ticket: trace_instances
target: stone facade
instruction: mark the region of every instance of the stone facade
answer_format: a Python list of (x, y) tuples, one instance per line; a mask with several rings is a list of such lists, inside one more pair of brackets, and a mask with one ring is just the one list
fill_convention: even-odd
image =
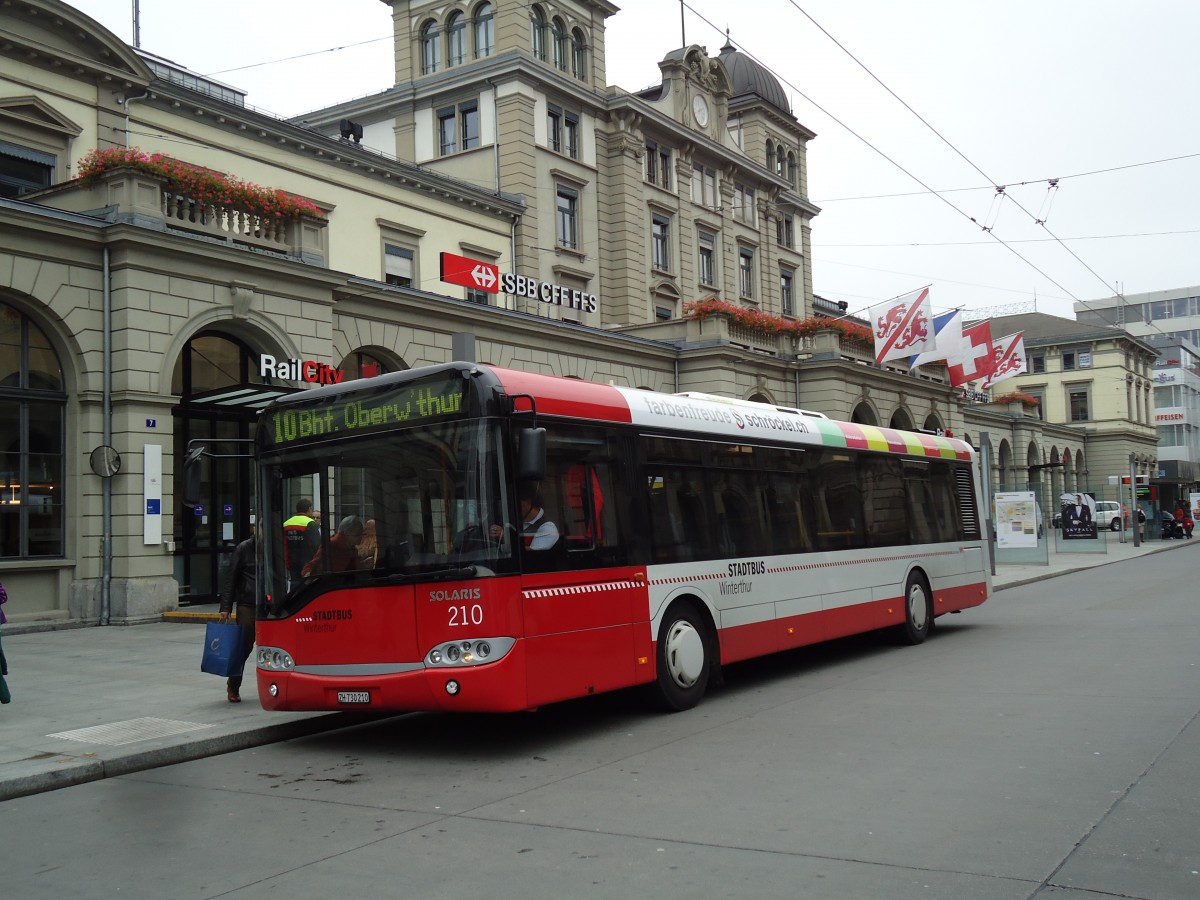
[[(232, 501), (204, 511), (183, 507), (178, 488), (181, 465), (193, 437), (252, 434), (254, 406), (224, 394), (259, 398), (304, 385), (257, 368), (263, 355), (349, 371), (364, 357), (386, 370), (447, 362), (460, 335), (471, 334), (479, 362), (663, 391), (701, 391), (814, 410), (865, 423), (948, 430), (976, 441), (985, 431), (996, 448), (994, 482), (1037, 481), (1044, 465), (1068, 450), (1070, 486), (1080, 483), (1096, 444), (1082, 430), (1051, 424), (1023, 410), (968, 403), (946, 381), (944, 368), (873, 364), (871, 348), (828, 331), (797, 339), (742, 327), (724, 317), (687, 318), (682, 304), (707, 295), (778, 316), (785, 312), (780, 272), (791, 271), (795, 319), (814, 314), (809, 238), (819, 211), (807, 198), (806, 146), (816, 136), (792, 116), (785, 99), (730, 47), (711, 57), (703, 47), (679, 48), (661, 60), (662, 85), (634, 94), (604, 84), (604, 22), (617, 8), (602, 0), (566, 0), (537, 7), (583, 39), (582, 71), (534, 57), (529, 4), (493, 3), (495, 41), (488, 54), (436, 72), (419, 73), (421, 25), (448, 12), (442, 4), (394, 0), (397, 88), (288, 123), (256, 112), (236, 93), (141, 54), (59, 0), (26, 0), (0, 9), (6, 44), (0, 51), (0, 122), (21, 124), (5, 136), (47, 160), (43, 189), (0, 201), (0, 311), (45, 337), (61, 371), (61, 389), (42, 392), (62, 413), (59, 551), (6, 555), (3, 564), (13, 623), (43, 626), (147, 621), (186, 599), (212, 600), (229, 550), (252, 526), (247, 463), (227, 462)], [(133, 134), (175, 134), (182, 143), (140, 149), (188, 156), (184, 161), (286, 191), (315, 204), (323, 214), (268, 226), (234, 205), (205, 204), (138, 168), (110, 170), (88, 189), (71, 180), (88, 151), (125, 146)], [(504, 271), (597, 295), (596, 312), (517, 294), (475, 296), (439, 277), (443, 251), (493, 261)], [(438, 156), (440, 111), (470, 116), (478, 112), (478, 144)], [(194, 347), (210, 339), (239, 350), (245, 375), (208, 365)], [(106, 442), (119, 452), (123, 465), (108, 479), (91, 472), (89, 454)], [(161, 452), (161, 511), (149, 519), (146, 463)], [(576, 246), (562, 240), (559, 203), (574, 190)], [(336, 124), (345, 117), (364, 125), (365, 146), (340, 138)], [(711, 284), (702, 275), (700, 232), (714, 235)], [(203, 391), (184, 384), (191, 359), (209, 381)], [(655, 245), (654, 228), (664, 220), (667, 240)], [(566, 145), (569, 114), (577, 143)], [(1144, 422), (1128, 424), (1140, 440)]]

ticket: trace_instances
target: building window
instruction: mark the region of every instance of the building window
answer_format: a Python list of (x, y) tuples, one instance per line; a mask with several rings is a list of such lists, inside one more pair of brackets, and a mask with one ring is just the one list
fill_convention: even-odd
[(547, 146), (555, 152), (564, 153), (574, 159), (579, 159), (579, 118), (577, 114), (565, 111), (560, 107), (554, 104), (547, 104)]
[(781, 268), (780, 273), (781, 308), (783, 315), (790, 316), (794, 316), (795, 312), (793, 286), (794, 280), (794, 270), (786, 268)]
[(671, 185), (670, 171), (671, 167), (671, 152), (669, 147), (662, 146), (652, 141), (647, 141), (645, 148), (645, 181), (670, 191)]
[(466, 301), (486, 306), (490, 304), (490, 299), (491, 295), (489, 292), (476, 288), (471, 287), (466, 289)]
[(712, 287), (716, 285), (715, 270), (715, 248), (716, 238), (714, 234), (700, 230), (699, 235), (698, 260), (698, 280), (701, 285)]
[(53, 155), (0, 141), (0, 197), (11, 199), (18, 197), (22, 194), (49, 186), (52, 182), (56, 159)]
[(437, 111), (438, 126), (439, 154), (443, 156), (462, 150), (468, 150), (478, 147), (480, 142), (480, 134), (478, 105), (476, 101), (468, 101), (457, 105), (443, 108)]
[(1037, 400), (1038, 404), (1033, 410), (1037, 418), (1041, 419), (1045, 419), (1044, 410), (1045, 403), (1044, 396), (1044, 391), (1033, 389), (1023, 389), (1025, 393)]
[(562, 152), (562, 109), (550, 103), (547, 108), (547, 147), (556, 152)]
[(475, 53), (476, 58), (483, 58), (491, 55), (494, 50), (494, 21), (492, 4), (486, 2), (479, 5), (476, 9), (474, 17), (474, 31)]
[(439, 141), (439, 155), (445, 156), (457, 152), (457, 115), (454, 107), (446, 107), (437, 112)]
[(1045, 358), (1044, 354), (1030, 355), (1029, 362), (1029, 371), (1033, 374), (1040, 374), (1046, 372)]
[(569, 112), (564, 114), (564, 136), (566, 152), (568, 156), (574, 159), (579, 159), (579, 119), (577, 115)]
[(459, 108), (462, 142), (462, 146), (464, 150), (474, 149), (480, 145), (480, 131), (478, 105), (475, 101), (460, 104)]
[(422, 28), (420, 32), (420, 44), (421, 70), (422, 74), (431, 74), (437, 72), (440, 67), (441, 57), (440, 34), (437, 22), (430, 19)]
[(670, 221), (667, 216), (656, 214), (652, 216), (652, 264), (654, 269), (664, 272), (671, 272), (670, 257)]
[(773, 171), (778, 177), (782, 178), (786, 177), (786, 168), (785, 149), (781, 144), (778, 149)]
[(587, 81), (586, 56), (586, 44), (583, 33), (580, 29), (574, 29), (572, 33), (572, 68), (573, 74), (577, 79)]
[(1062, 367), (1063, 371), (1070, 371), (1076, 369), (1076, 356), (1075, 352), (1064, 351), (1062, 354)]
[(789, 151), (787, 159), (787, 171), (786, 178), (793, 188), (797, 187), (796, 176), (796, 158), (794, 153), (790, 152)]
[(673, 318), (674, 314), (674, 310), (672, 307), (656, 304), (655, 307), (655, 316), (657, 320), (669, 320)]
[(779, 246), (787, 248), (794, 248), (794, 219), (792, 215), (788, 214), (783, 214), (777, 220), (777, 242)]
[(1069, 413), (1071, 422), (1080, 422), (1089, 420), (1089, 393), (1087, 389), (1074, 388), (1069, 390), (1068, 396), (1069, 400)]
[(578, 191), (564, 186), (559, 186), (557, 190), (556, 217), (556, 236), (559, 245), (573, 249), (578, 249)]
[(717, 186), (715, 170), (699, 164), (694, 164), (692, 176), (692, 201), (709, 208), (717, 208)]
[(447, 38), (447, 66), (461, 65), (466, 61), (467, 53), (467, 37), (465, 16), (460, 12), (455, 11), (448, 19), (446, 28)]
[(776, 163), (775, 148), (774, 144), (770, 139), (766, 143), (766, 165), (767, 169), (773, 172), (775, 171)]
[(532, 6), (530, 11), (531, 27), (531, 46), (533, 55), (536, 59), (546, 61), (546, 22), (544, 14), (539, 6)]
[(733, 201), (733, 217), (737, 220), (753, 225), (756, 221), (755, 193), (753, 188), (739, 183), (735, 183)]
[(389, 244), (385, 244), (385, 280), (387, 284), (405, 287), (413, 286), (415, 279), (415, 252), (411, 249)]
[(554, 67), (567, 72), (569, 55), (569, 42), (566, 28), (562, 20), (556, 17), (552, 22), (552, 39), (553, 43), (552, 52)]
[(0, 558), (14, 559), (65, 555), (64, 530), (64, 496), (65, 396), (61, 365), (44, 332), (22, 312), (0, 302)]
[(344, 375), (344, 380), (356, 380), (362, 378), (375, 377), (387, 373), (391, 370), (383, 361), (372, 355), (359, 350), (351, 353), (344, 358), (338, 368)]
[(754, 253), (752, 248), (743, 247), (739, 248), (739, 287), (741, 296), (752, 300), (755, 296)]

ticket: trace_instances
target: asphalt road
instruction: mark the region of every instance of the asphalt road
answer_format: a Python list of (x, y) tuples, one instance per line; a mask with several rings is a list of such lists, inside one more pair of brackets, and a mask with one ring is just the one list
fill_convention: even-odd
[(723, 686), (694, 711), (672, 715), (649, 712), (626, 692), (511, 716), (415, 715), (16, 799), (0, 804), (0, 892), (13, 898), (457, 898), (888, 898), (1190, 898), (1200, 896), (1200, 612), (1191, 550), (1143, 558), (1000, 592), (985, 607), (947, 618), (923, 647), (900, 647), (873, 635), (730, 668)]

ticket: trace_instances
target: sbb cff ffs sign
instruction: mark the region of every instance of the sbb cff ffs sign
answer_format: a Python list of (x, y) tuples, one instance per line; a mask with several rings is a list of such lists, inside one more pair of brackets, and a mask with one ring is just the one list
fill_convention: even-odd
[(492, 293), (499, 293), (500, 273), (497, 265), (442, 251), (440, 255), (441, 280), (445, 282)]
[(442, 251), (440, 255), (441, 265), (441, 281), (492, 293), (505, 293), (537, 300), (543, 303), (567, 307), (586, 312), (597, 312), (599, 303), (596, 295), (538, 279), (509, 272), (501, 273), (496, 265)]

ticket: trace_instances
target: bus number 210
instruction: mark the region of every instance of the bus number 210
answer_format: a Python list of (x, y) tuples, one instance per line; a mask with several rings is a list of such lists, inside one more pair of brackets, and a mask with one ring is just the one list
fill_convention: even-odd
[(449, 627), (472, 625), (481, 625), (483, 620), (483, 610), (481, 605), (476, 604), (469, 607), (465, 605), (449, 607)]

